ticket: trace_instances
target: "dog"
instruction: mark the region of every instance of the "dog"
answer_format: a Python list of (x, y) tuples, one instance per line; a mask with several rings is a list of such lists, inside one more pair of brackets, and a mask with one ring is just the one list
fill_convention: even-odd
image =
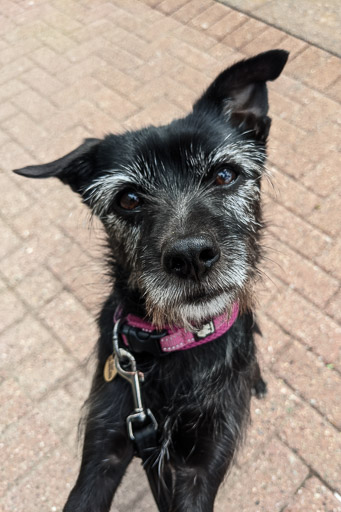
[(248, 422), (251, 394), (261, 396), (267, 391), (256, 359), (253, 287), (260, 274), (262, 220), (261, 203), (261, 183), (266, 157), (266, 144), (271, 122), (268, 113), (267, 81), (276, 80), (287, 62), (288, 51), (271, 50), (239, 62), (224, 70), (195, 103), (190, 114), (165, 126), (145, 128), (99, 139), (88, 139), (75, 150), (54, 162), (14, 170), (18, 174), (32, 178), (56, 177), (76, 192), (102, 222), (106, 232), (112, 289), (103, 306), (98, 319), (99, 332), (97, 366), (88, 402), (83, 453), (79, 476), (64, 508), (64, 512), (108, 512), (116, 490), (133, 456), (137, 453), (143, 460), (159, 510), (177, 512), (212, 512), (217, 491), (233, 459)]

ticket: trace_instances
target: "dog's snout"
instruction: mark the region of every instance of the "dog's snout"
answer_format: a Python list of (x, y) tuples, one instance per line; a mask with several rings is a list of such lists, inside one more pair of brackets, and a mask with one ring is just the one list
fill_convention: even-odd
[(168, 243), (165, 247), (162, 253), (162, 264), (164, 269), (171, 274), (184, 278), (191, 278), (197, 280), (201, 278), (220, 258), (220, 250), (217, 244), (211, 237), (202, 235), (200, 236), (179, 238)]

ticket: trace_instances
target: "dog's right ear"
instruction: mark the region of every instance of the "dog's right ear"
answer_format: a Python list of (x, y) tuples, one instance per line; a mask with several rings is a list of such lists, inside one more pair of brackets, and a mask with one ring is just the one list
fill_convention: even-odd
[(288, 52), (284, 50), (270, 50), (245, 60), (240, 61), (225, 70), (217, 77), (198, 101), (194, 104), (193, 112), (214, 112), (228, 120), (230, 124), (242, 133), (248, 134), (247, 136), (264, 143), (268, 135), (271, 119), (267, 116), (268, 110), (268, 99), (266, 82), (274, 80), (280, 75), (288, 59)]
[(97, 148), (101, 139), (90, 138), (86, 140), (77, 148), (63, 157), (46, 164), (29, 166), (19, 169), (14, 170), (13, 172), (20, 175), (31, 178), (42, 178), (57, 177), (64, 183), (69, 185), (75, 192), (81, 193), (94, 176), (95, 170), (95, 163)]

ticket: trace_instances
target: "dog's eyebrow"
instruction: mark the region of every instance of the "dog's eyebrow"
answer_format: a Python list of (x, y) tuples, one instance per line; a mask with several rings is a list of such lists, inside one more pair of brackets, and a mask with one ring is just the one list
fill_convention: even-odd
[(233, 163), (240, 167), (247, 178), (258, 178), (263, 174), (264, 170), (265, 151), (252, 142), (240, 140), (238, 141), (229, 142), (227, 138), (222, 144), (209, 155), (210, 165), (216, 165), (220, 163)]
[(106, 213), (110, 208), (115, 195), (124, 187), (137, 187), (135, 188), (145, 187), (146, 178), (143, 178), (142, 174), (135, 169), (129, 168), (128, 167), (124, 169), (112, 169), (103, 171), (103, 175), (93, 181), (84, 191), (84, 195), (85, 201), (90, 203), (94, 211), (94, 213), (100, 216)]
[[(247, 178), (259, 179), (264, 172), (265, 151), (251, 141), (241, 140), (231, 140), (231, 133), (225, 137), (224, 141), (210, 152), (206, 153), (202, 147), (193, 148), (193, 146), (186, 150), (186, 160), (190, 166), (191, 170), (200, 177), (209, 173), (212, 167), (220, 164), (224, 165), (233, 164), (241, 168)], [(247, 133), (241, 135), (246, 135)]]

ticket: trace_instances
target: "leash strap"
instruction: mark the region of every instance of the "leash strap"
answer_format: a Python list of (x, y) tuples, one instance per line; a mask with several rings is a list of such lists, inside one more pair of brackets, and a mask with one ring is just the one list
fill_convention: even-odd
[(157, 433), (152, 424), (148, 424), (145, 426), (135, 430), (134, 434), (135, 438), (134, 441), (138, 457), (142, 458), (142, 464), (147, 476), (154, 499), (160, 512), (169, 512), (171, 501), (171, 476), (170, 472), (166, 474), (164, 478), (165, 482), (164, 485), (160, 482), (160, 478), (157, 463), (155, 463), (153, 455), (158, 446)]

